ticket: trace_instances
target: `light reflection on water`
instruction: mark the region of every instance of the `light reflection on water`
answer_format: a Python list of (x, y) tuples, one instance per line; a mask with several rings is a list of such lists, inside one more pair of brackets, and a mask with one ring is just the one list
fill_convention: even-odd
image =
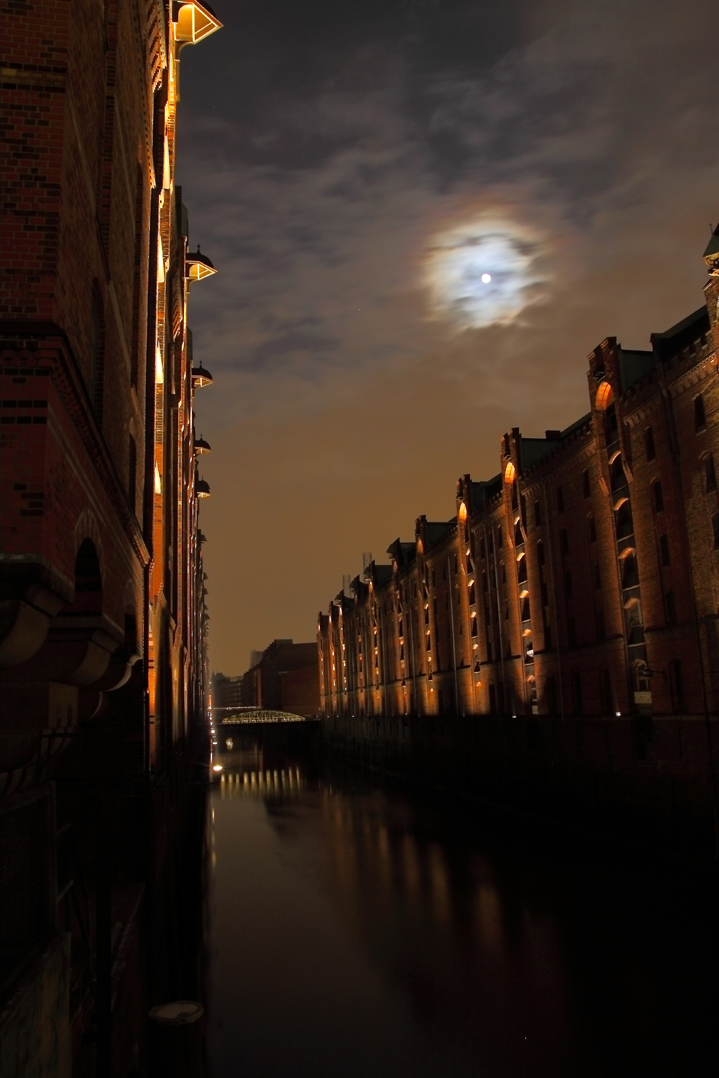
[(272, 747), (236, 737), (212, 796), (211, 839), (212, 866), (209, 1021), (209, 1053), (212, 1078), (403, 1078), (531, 1078), (598, 1078), (605, 1075), (714, 1074), (704, 1066), (716, 1046), (711, 1031), (718, 992), (709, 975), (717, 955), (716, 926), (710, 912), (716, 893), (713, 877), (680, 884), (671, 865), (642, 873), (602, 852), (552, 848), (525, 827), (479, 818), (468, 828), (466, 807), (432, 804), (406, 791), (386, 790), (370, 778), (336, 771), (324, 774)]

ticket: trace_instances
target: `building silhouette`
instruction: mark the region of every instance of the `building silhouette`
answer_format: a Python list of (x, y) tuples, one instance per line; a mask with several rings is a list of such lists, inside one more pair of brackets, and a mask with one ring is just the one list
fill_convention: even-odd
[(210, 489), (198, 473), (197, 455), (210, 449), (194, 432), (193, 394), (212, 379), (193, 359), (187, 307), (191, 284), (216, 271), (204, 254), (189, 251), (187, 216), (175, 175), (180, 53), (222, 25), (200, 1), (131, 0), (83, 6), (41, 2), (5, 5), (2, 305), (0, 339), (2, 465), (0, 583), (0, 832), (2, 872), (0, 1031), (3, 1074), (146, 1073), (146, 1010), (193, 990), (169, 928), (168, 909), (182, 871), (182, 838), (192, 799), (198, 754), (206, 742), (205, 612), (199, 501)]

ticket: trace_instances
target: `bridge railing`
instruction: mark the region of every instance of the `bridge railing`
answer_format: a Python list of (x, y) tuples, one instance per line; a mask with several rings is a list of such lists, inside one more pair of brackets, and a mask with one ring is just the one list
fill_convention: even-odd
[(253, 725), (271, 723), (294, 723), (315, 721), (311, 718), (287, 712), (264, 709), (244, 709), (238, 708), (232, 710), (231, 714), (226, 715), (219, 720), (220, 725)]

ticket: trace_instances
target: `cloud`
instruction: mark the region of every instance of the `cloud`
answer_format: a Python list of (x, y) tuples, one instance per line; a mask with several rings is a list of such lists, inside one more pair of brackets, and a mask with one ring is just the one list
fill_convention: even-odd
[[(634, 348), (699, 305), (703, 275), (701, 255), (709, 220), (716, 217), (719, 128), (714, 102), (713, 11), (706, 0), (648, 0), (512, 5), (492, 48), (472, 46), (482, 24), (460, 0), (429, 9), (413, 7), (411, 25), (396, 26), (391, 41), (383, 21), (361, 21), (309, 46), (318, 71), (305, 64), (295, 83), (269, 77), (284, 68), (263, 37), (258, 55), (269, 56), (270, 75), (245, 52), (250, 69), (245, 97), (193, 112), (193, 76), (183, 75), (181, 170), (191, 230), (221, 272), (192, 288), (191, 310), (196, 352), (218, 381), (197, 400), (202, 427), (217, 450), (206, 470), (212, 483), (210, 571), (229, 572), (257, 623), (251, 639), (243, 629), (243, 652), (271, 635), (305, 637), (343, 572), (354, 572), (361, 551), (406, 533), (419, 512), (449, 512), (457, 473), (495, 474), (499, 435), (511, 424), (533, 433), (566, 425), (587, 410), (584, 356), (600, 340), (614, 333)], [(498, 221), (516, 267), (514, 302), (500, 318), (469, 317), (466, 296), (429, 288), (425, 268), (451, 236), (475, 237), (477, 221)], [(288, 511), (294, 520), (291, 563), (282, 568), (281, 545), (250, 545), (257, 560), (247, 578), (237, 560), (238, 511), (285, 540)], [(213, 630), (231, 625), (232, 586), (213, 598)], [(297, 565), (308, 578), (291, 616), (282, 613)], [(227, 55), (239, 48), (240, 23), (227, 33)], [(442, 31), (442, 21), (467, 28), (466, 40)], [(274, 565), (270, 583), (263, 580), (263, 557)]]

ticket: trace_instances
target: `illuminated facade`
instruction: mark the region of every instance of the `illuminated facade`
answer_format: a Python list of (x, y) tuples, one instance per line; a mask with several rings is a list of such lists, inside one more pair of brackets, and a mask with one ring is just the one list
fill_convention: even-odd
[(359, 722), (405, 716), (404, 728), (423, 716), (482, 716), (524, 720), (531, 741), (559, 721), (602, 741), (606, 768), (625, 755), (682, 779), (698, 760), (715, 774), (715, 726), (719, 705), (719, 507), (715, 469), (719, 461), (718, 300), (719, 235), (714, 235), (705, 256), (710, 273), (705, 306), (665, 333), (651, 335), (651, 351), (628, 351), (610, 337), (589, 355), (589, 413), (563, 431), (547, 431), (544, 438), (526, 438), (515, 427), (500, 438), (498, 475), (483, 483), (463, 475), (456, 487), (456, 515), (444, 523), (418, 519), (412, 541), (391, 543), (387, 565), (370, 564), (318, 619), (321, 712), (328, 718)]
[[(1, 1018), (3, 1039), (11, 1027), (20, 1052), (41, 1039), (27, 1024), (33, 1020), (56, 1031), (56, 1070), (47, 1064), (36, 1073), (65, 1075), (96, 1043), (98, 1073), (126, 1073), (144, 1065), (131, 1038), (125, 1043), (111, 1012), (125, 1008), (125, 1034), (143, 1006), (174, 990), (158, 960), (143, 992), (112, 981), (118, 947), (125, 947), (127, 967), (140, 962), (137, 923), (161, 917), (146, 890), (159, 895), (173, 837), (166, 819), (183, 817), (181, 783), (190, 781), (192, 752), (206, 732), (205, 613), (199, 502), (210, 490), (198, 474), (197, 456), (210, 447), (194, 436), (193, 394), (213, 380), (193, 359), (187, 312), (190, 286), (216, 271), (204, 254), (189, 251), (187, 218), (175, 174), (180, 53), (221, 26), (209, 8), (198, 2), (152, 0), (59, 4), (42, 0), (31, 7), (10, 5), (4, 15), (7, 52), (2, 73), (5, 126), (1, 359), (2, 505), (0, 571), (0, 662), (3, 704), (0, 722), (0, 810), (3, 822), (3, 862), (13, 880), (15, 900), (4, 917), (2, 994), (15, 1001)], [(119, 887), (132, 890), (114, 933)], [(113, 853), (96, 853), (105, 830), (112, 835)], [(27, 860), (16, 836), (25, 836), (33, 853)], [(98, 1022), (92, 1038), (86, 1036), (94, 1010)], [(28, 955), (41, 963), (27, 974)]]

